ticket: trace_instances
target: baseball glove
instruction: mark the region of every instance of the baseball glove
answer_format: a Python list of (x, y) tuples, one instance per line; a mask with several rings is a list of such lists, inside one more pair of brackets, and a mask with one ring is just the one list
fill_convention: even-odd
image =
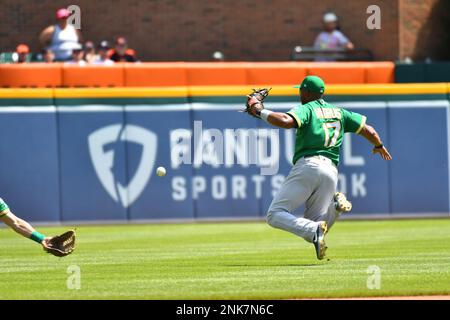
[(255, 117), (260, 118), (260, 114), (264, 107), (263, 103), (265, 98), (269, 95), (269, 90), (270, 92), (271, 88), (267, 89), (268, 88), (263, 88), (261, 89), (253, 89), (253, 92), (247, 96), (246, 108), (241, 111), (247, 113)]
[(74, 251), (75, 247), (75, 240), (76, 236), (74, 230), (70, 230), (60, 235), (49, 238), (44, 240), (43, 245), (45, 251), (55, 256), (60, 257), (66, 256), (70, 254)]

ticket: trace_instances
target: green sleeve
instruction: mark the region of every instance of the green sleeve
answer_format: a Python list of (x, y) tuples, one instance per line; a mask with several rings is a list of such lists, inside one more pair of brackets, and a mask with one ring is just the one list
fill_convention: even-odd
[(309, 108), (304, 107), (302, 106), (298, 106), (288, 111), (287, 114), (291, 115), (296, 121), (297, 123), (298, 128), (302, 127), (300, 126), (307, 123), (308, 123), (310, 117)]
[(4, 212), (8, 209), (8, 205), (3, 201), (4, 200), (0, 198), (0, 217), (6, 214), (6, 212)]
[(366, 122), (366, 116), (353, 112), (343, 109), (341, 109), (342, 111), (344, 127), (344, 132), (349, 132), (358, 134), (362, 129), (364, 126)]

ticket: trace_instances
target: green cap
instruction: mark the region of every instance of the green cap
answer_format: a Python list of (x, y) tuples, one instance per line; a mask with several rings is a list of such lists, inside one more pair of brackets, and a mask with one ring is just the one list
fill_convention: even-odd
[(323, 94), (325, 90), (325, 85), (323, 81), (320, 77), (314, 76), (306, 76), (300, 85), (294, 86), (294, 88), (306, 89), (307, 90), (311, 92), (319, 93)]

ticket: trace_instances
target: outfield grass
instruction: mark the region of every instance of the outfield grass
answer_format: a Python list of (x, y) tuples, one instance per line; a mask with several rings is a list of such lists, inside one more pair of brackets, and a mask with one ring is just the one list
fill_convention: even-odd
[[(232, 223), (164, 225), (82, 226), (78, 228), (78, 246), (73, 255), (61, 259), (45, 254), (35, 243), (19, 237), (10, 230), (0, 228), (0, 299), (198, 299), (340, 297), (398, 295), (417, 295), (450, 294), (450, 219), (436, 220), (366, 221), (339, 221), (327, 236), (329, 261), (317, 261), (312, 245), (290, 234), (273, 229), (262, 223)], [(81, 290), (67, 290), (67, 268), (71, 265), (78, 265), (81, 269)], [(368, 276), (366, 270), (371, 264), (381, 268), (381, 290), (368, 290), (366, 283)], [(50, 234), (61, 232), (64, 228), (40, 228), (42, 232)]]

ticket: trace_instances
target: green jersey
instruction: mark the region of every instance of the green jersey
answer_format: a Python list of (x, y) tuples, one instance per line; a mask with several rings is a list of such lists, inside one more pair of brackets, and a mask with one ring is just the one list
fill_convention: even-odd
[(360, 114), (349, 111), (335, 106), (326, 102), (322, 98), (296, 107), (287, 112), (290, 115), (296, 120), (298, 127), (296, 134), (295, 151), (293, 161), (294, 165), (301, 157), (308, 156), (321, 155), (329, 158), (338, 166), (340, 150), (343, 140), (343, 134), (346, 132), (359, 133), (364, 126), (366, 121), (366, 117)]

